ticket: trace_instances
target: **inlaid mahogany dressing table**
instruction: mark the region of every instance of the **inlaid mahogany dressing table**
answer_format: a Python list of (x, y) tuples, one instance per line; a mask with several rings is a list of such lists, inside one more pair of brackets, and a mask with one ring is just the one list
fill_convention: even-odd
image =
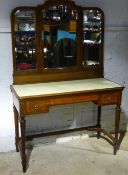
[[(11, 16), (12, 28), (13, 64), (13, 84), (11, 87), (13, 98), (15, 126), (15, 136), (16, 152), (20, 151), (21, 153), (23, 172), (26, 172), (27, 158), (25, 151), (26, 132), (25, 131), (25, 117), (30, 115), (48, 112), (51, 106), (84, 102), (92, 102), (96, 104), (98, 108), (97, 125), (89, 127), (85, 127), (73, 129), (70, 131), (86, 129), (97, 132), (97, 138), (100, 138), (102, 132), (112, 141), (114, 149), (114, 154), (116, 154), (118, 147), (118, 142), (119, 126), (121, 107), (121, 101), (122, 91), (124, 87), (118, 84), (104, 78), (103, 73), (103, 53), (104, 31), (104, 15), (101, 9), (94, 7), (83, 7), (76, 5), (72, 0), (48, 0), (42, 5), (35, 7), (18, 7), (14, 9)], [(115, 112), (115, 136), (113, 136), (102, 128), (100, 123), (101, 115), (101, 106), (105, 105), (116, 105)], [(20, 133), (19, 130), (19, 122), (20, 124)]]

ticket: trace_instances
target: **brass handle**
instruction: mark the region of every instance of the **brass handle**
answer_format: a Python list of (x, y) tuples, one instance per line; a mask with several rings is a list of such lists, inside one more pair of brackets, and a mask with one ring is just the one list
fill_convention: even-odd
[(111, 97), (109, 95), (108, 100), (109, 98), (109, 102), (111, 102)]
[(35, 105), (34, 107), (37, 111), (39, 109), (39, 105)]

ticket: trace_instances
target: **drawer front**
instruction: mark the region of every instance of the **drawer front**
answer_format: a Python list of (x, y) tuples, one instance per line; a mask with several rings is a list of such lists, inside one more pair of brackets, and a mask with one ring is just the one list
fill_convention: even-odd
[(113, 104), (118, 102), (118, 93), (116, 92), (112, 92), (110, 93), (106, 93), (101, 96), (101, 104)]
[(27, 101), (26, 104), (26, 113), (29, 114), (34, 114), (48, 112), (49, 110), (49, 104), (48, 100), (35, 100), (31, 101)]

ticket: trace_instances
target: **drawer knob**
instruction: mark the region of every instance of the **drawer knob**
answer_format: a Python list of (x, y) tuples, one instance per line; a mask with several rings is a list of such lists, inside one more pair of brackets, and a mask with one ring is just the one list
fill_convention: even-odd
[(34, 107), (37, 111), (39, 109), (39, 105), (35, 105)]
[(108, 97), (109, 100), (109, 103), (111, 103), (111, 97), (109, 95), (109, 99)]

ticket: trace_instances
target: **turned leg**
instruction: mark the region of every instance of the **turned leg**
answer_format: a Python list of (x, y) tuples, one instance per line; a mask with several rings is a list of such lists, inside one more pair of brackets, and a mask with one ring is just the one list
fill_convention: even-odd
[(19, 127), (18, 114), (17, 110), (15, 106), (13, 106), (14, 116), (15, 132), (15, 140), (16, 152), (19, 152), (18, 143), (19, 145)]
[(120, 118), (120, 114), (121, 110), (120, 105), (117, 105), (115, 109), (115, 137), (114, 150), (114, 155), (115, 155), (118, 149), (119, 144), (118, 146), (119, 137), (118, 139), (119, 132), (119, 128)]
[(23, 172), (26, 172), (26, 167), (27, 159), (25, 151), (25, 139), (26, 141), (25, 136), (26, 138), (25, 133), (25, 118), (26, 117), (22, 116), (20, 121), (21, 133), (21, 154), (22, 164)]
[[(100, 128), (101, 128), (101, 106), (98, 106), (97, 120), (97, 127)], [(101, 135), (101, 131), (97, 131), (97, 139), (99, 139)]]

